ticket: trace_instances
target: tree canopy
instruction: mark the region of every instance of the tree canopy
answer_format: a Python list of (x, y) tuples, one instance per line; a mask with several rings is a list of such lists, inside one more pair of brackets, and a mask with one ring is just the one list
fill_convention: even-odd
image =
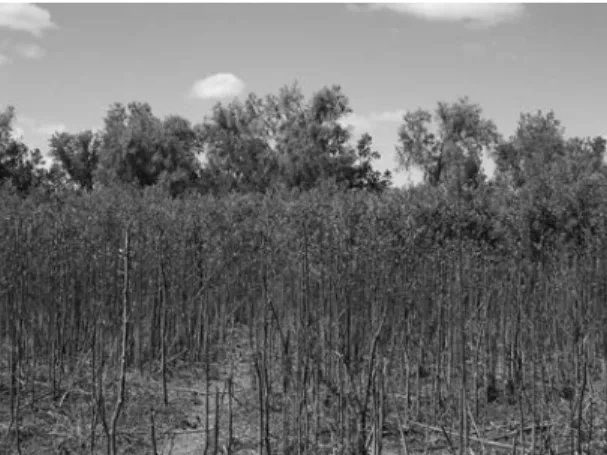
[(456, 181), (461, 184), (478, 182), (480, 175), (480, 165), (482, 152), (496, 145), (500, 138), (494, 123), (482, 117), (482, 110), (480, 106), (470, 102), (468, 98), (462, 98), (451, 104), (439, 102), (433, 117), (429, 111), (422, 109), (406, 113), (398, 133), (397, 157), (399, 166), (408, 170), (414, 166), (422, 169), (426, 181), (432, 185), (447, 185)]
[[(158, 188), (172, 197), (193, 193), (227, 196), (232, 193), (257, 194), (286, 190), (306, 191), (335, 184), (338, 188), (382, 194), (391, 188), (391, 172), (380, 173), (373, 165), (380, 156), (368, 131), (356, 137), (344, 121), (353, 111), (349, 99), (339, 85), (323, 86), (307, 98), (296, 83), (262, 97), (252, 93), (243, 98), (216, 104), (202, 121), (195, 125), (180, 115), (156, 116), (146, 102), (116, 103), (108, 108), (101, 131), (61, 132), (50, 137), (48, 155), (55, 163), (45, 167), (42, 152), (31, 149), (12, 133), (17, 110), (8, 106), (0, 115), (0, 181), (24, 195), (39, 187), (50, 190), (73, 187), (90, 193), (97, 187), (120, 185), (137, 189)], [(396, 166), (401, 169), (421, 168), (425, 184), (406, 190), (417, 202), (420, 241), (453, 238), (456, 231), (504, 250), (523, 243), (528, 257), (537, 258), (542, 248), (564, 241), (579, 246), (602, 229), (607, 174), (604, 137), (569, 137), (554, 112), (521, 113), (515, 133), (505, 139), (498, 131), (494, 122), (486, 117), (480, 105), (465, 97), (452, 102), (439, 102), (433, 111), (421, 108), (406, 112), (396, 133)], [(495, 163), (495, 174), (488, 180), (480, 163), (489, 156)]]

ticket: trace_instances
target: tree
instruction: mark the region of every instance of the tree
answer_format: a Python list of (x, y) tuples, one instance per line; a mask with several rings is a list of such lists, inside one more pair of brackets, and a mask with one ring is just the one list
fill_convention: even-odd
[(190, 122), (182, 117), (175, 115), (170, 115), (162, 121), (162, 129), (161, 154), (156, 156), (157, 161), (162, 157), (163, 161), (159, 165), (160, 170), (159, 183), (165, 187), (172, 196), (177, 196), (193, 186), (200, 178), (200, 164), (197, 157), (198, 150), (196, 134)]
[(603, 163), (605, 152), (605, 141), (602, 137), (565, 139), (565, 131), (552, 110), (546, 113), (538, 112), (521, 114), (516, 132), (509, 140), (501, 144), (495, 149), (494, 156), (496, 163), (496, 180), (503, 192), (512, 191), (516, 196), (516, 206), (502, 207), (511, 213), (510, 218), (517, 219), (520, 224), (518, 230), (523, 234), (528, 254), (535, 260), (549, 247), (573, 243), (580, 246), (598, 230), (599, 221), (597, 217), (604, 199), (605, 167)]
[(337, 182), (346, 182), (349, 188), (366, 189), (376, 192), (382, 192), (391, 186), (391, 174), (389, 170), (382, 173), (373, 169), (371, 161), (380, 157), (379, 153), (372, 148), (372, 138), (370, 134), (364, 133), (357, 142), (356, 148), (357, 160), (353, 165), (342, 167), (342, 175), (338, 175)]
[(267, 125), (263, 123), (262, 113), (263, 105), (255, 95), (250, 95), (245, 103), (235, 101), (225, 106), (220, 103), (214, 106), (211, 116), (201, 125), (197, 129), (200, 141), (204, 146), (209, 174), (214, 176), (216, 185), (225, 192), (234, 191), (265, 191), (271, 183), (276, 174), (277, 164), (277, 158), (270, 146), (270, 132)]
[(331, 87), (325, 87), (315, 93), (310, 101), (295, 117), (286, 131), (288, 133), (283, 143), (281, 169), (288, 186), (309, 189), (316, 185), (320, 180), (338, 176), (341, 171), (353, 166), (357, 160), (356, 151), (349, 143), (352, 134), (338, 121), (352, 112), (348, 99), (342, 92), (340, 87), (335, 85)]
[(22, 141), (14, 138), (12, 125), (15, 119), (15, 109), (10, 105), (4, 112), (0, 114), (0, 183), (10, 182), (13, 187), (22, 194), (26, 194), (31, 189), (39, 184), (43, 177), (43, 171), (41, 167), (43, 163), (42, 155), (39, 149), (30, 150)]
[(91, 131), (87, 130), (77, 134), (71, 134), (66, 132), (60, 133), (56, 133), (50, 140), (50, 153), (59, 163), (64, 170), (75, 183), (87, 191), (91, 191), (93, 187), (93, 178), (99, 159), (100, 138)]
[(552, 110), (546, 114), (539, 111), (534, 114), (527, 113), (521, 114), (515, 135), (505, 142), (496, 147), (492, 155), (496, 163), (496, 177), (513, 189), (520, 188), (529, 180), (539, 181), (543, 175), (547, 175), (550, 168), (558, 157), (563, 157), (565, 153), (565, 147), (564, 130)]
[(15, 110), (13, 106), (8, 106), (0, 115), (0, 146), (3, 150), (13, 139), (12, 134), (13, 130), (12, 128), (12, 124), (15, 118)]
[(434, 186), (452, 182), (477, 184), (480, 177), (480, 161), (482, 151), (496, 145), (499, 138), (496, 126), (493, 122), (482, 117), (482, 110), (479, 105), (472, 103), (465, 97), (450, 105), (440, 101), (433, 117), (430, 112), (422, 109), (406, 113), (398, 133), (397, 158), (399, 168), (409, 169), (414, 166), (420, 168), (424, 173), (425, 181)]
[(381, 176), (372, 169), (371, 161), (379, 157), (378, 152), (371, 152), (371, 136), (362, 138), (357, 147), (350, 145), (351, 133), (339, 123), (341, 118), (351, 112), (348, 100), (339, 86), (323, 87), (307, 103), (298, 85), (282, 87), (277, 95), (271, 94), (262, 99), (251, 93), (244, 102), (235, 101), (227, 105), (216, 104), (211, 115), (197, 130), (206, 153), (207, 166), (218, 179), (224, 191), (265, 191), (268, 187), (278, 184), (291, 188), (311, 189), (324, 179), (334, 179), (351, 187), (366, 187), (379, 190), (389, 186), (390, 173)]
[(135, 184), (142, 187), (164, 182), (174, 191), (187, 187), (196, 177), (198, 169), (198, 162), (195, 155), (195, 135), (188, 121), (178, 116), (171, 116), (162, 121), (153, 115), (151, 108), (148, 103), (132, 102), (126, 107), (121, 104), (116, 104), (111, 107), (105, 119), (105, 127), (102, 137), (99, 155), (99, 165), (95, 176), (104, 183), (118, 181)]

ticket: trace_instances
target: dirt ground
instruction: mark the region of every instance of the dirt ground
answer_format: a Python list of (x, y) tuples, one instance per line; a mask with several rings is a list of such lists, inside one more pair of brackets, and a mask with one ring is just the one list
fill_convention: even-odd
[[(127, 378), (128, 396), (123, 418), (119, 422), (119, 454), (152, 454), (150, 409), (154, 407), (156, 451), (159, 455), (228, 454), (229, 419), (232, 415), (232, 445), (230, 453), (236, 455), (258, 455), (258, 422), (257, 397), (254, 385), (255, 377), (252, 364), (252, 350), (248, 344), (248, 335), (242, 330), (234, 330), (229, 337), (223, 357), (211, 366), (208, 387), (203, 366), (177, 365), (172, 369), (168, 384), (169, 407), (162, 406), (162, 385), (157, 374), (153, 379), (130, 372)], [(33, 403), (28, 393), (24, 394), (20, 418), (21, 453), (27, 455), (91, 453), (91, 395), (86, 385), (91, 382), (85, 377), (79, 377), (75, 370), (71, 379), (65, 379), (58, 398), (51, 400), (44, 376), (38, 377), (36, 399)], [(536, 448), (548, 431), (553, 435), (552, 445), (558, 445), (560, 453), (572, 453), (571, 403), (556, 400), (549, 411), (550, 421), (527, 422), (521, 433), (518, 406), (495, 402), (484, 410), (484, 422), (470, 422), (471, 453), (498, 454), (526, 453), (521, 449), (520, 437), (522, 433), (528, 448), (535, 425)], [(394, 411), (401, 396), (389, 397), (389, 411), (385, 421), (383, 455), (433, 454), (437, 455), (457, 453), (457, 422), (440, 427), (420, 423), (430, 419), (402, 422), (400, 414)], [(587, 446), (592, 454), (607, 453), (607, 410), (598, 391), (604, 389), (601, 384), (596, 384), (596, 392), (592, 387), (583, 405), (585, 414), (596, 420), (592, 437), (598, 443)], [(17, 453), (12, 435), (15, 431), (9, 431), (9, 371), (0, 364), (0, 455)], [(95, 453), (106, 453), (106, 444), (102, 428), (98, 423)], [(280, 428), (281, 411), (272, 414), (272, 428)], [(341, 453), (327, 442), (321, 454), (336, 454)], [(230, 403), (228, 391), (228, 378), (232, 378), (233, 398)], [(31, 385), (23, 384), (25, 392)], [(112, 410), (113, 400), (107, 407)]]

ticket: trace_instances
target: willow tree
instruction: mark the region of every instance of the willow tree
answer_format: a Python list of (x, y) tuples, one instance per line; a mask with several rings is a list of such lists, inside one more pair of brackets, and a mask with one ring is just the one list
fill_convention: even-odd
[(427, 183), (436, 186), (455, 183), (462, 184), (470, 183), (476, 185), (482, 177), (480, 164), (483, 151), (496, 145), (500, 137), (493, 122), (483, 117), (481, 107), (464, 97), (451, 104), (439, 102), (434, 114), (427, 110), (420, 109), (406, 113), (398, 132), (397, 161), (399, 168), (408, 170), (413, 167), (421, 169)]

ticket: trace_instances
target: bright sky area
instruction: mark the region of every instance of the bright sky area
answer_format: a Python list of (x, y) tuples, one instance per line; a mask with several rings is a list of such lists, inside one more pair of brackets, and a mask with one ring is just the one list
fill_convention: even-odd
[[(398, 126), (405, 111), (419, 108), (434, 109), (438, 101), (452, 102), (465, 95), (482, 106), (487, 117), (492, 119), (506, 137), (514, 132), (520, 113), (553, 109), (566, 128), (567, 135), (594, 136), (606, 133), (603, 110), (607, 94), (607, 61), (602, 50), (607, 39), (607, 5), (599, 4), (254, 4), (0, 4), (0, 107), (16, 106), (18, 131), (29, 145), (46, 151), (49, 137), (56, 129), (73, 132), (100, 127), (107, 108), (114, 102), (148, 101), (156, 115), (180, 114), (195, 123), (201, 122), (213, 104), (252, 92), (259, 94), (277, 93), (280, 87), (297, 81), (308, 96), (325, 85), (340, 84), (356, 113), (347, 120), (357, 134), (368, 130), (382, 156), (375, 167), (394, 170)], [(400, 173), (393, 179), (398, 186), (420, 175)], [(485, 159), (485, 171), (491, 175), (494, 165)]]

